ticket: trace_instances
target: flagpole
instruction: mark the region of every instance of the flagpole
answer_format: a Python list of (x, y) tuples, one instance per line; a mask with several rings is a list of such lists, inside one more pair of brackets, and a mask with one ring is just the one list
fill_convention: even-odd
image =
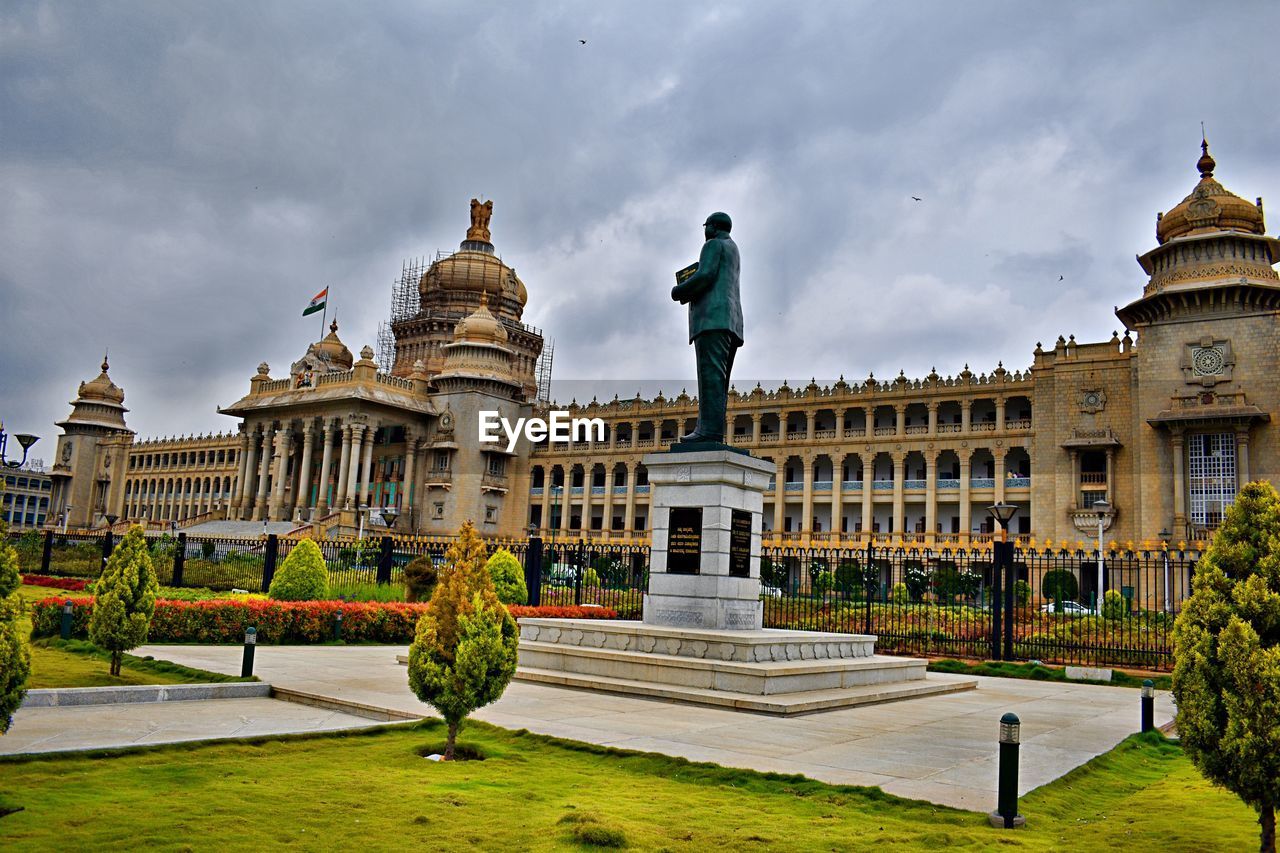
[[(327, 315), (327, 305), (329, 298), (329, 294), (326, 293), (325, 301), (322, 316), (322, 321), (320, 333), (320, 339), (323, 340), (325, 336), (324, 330), (326, 325)], [(327, 292), (330, 288), (326, 288)]]

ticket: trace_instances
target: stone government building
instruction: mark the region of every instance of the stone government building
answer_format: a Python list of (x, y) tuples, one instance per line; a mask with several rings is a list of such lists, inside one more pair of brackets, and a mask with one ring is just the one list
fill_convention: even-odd
[[(798, 543), (858, 542), (870, 535), (942, 545), (990, 533), (986, 506), (1002, 500), (1018, 505), (1013, 532), (1058, 542), (1089, 541), (1096, 532), (1095, 500), (1108, 500), (1107, 538), (1140, 542), (1167, 532), (1173, 541), (1207, 538), (1243, 482), (1280, 478), (1280, 442), (1270, 416), (1280, 402), (1280, 240), (1265, 235), (1262, 201), (1251, 203), (1222, 188), (1206, 143), (1197, 166), (1201, 178), (1188, 196), (1157, 219), (1156, 246), (1137, 258), (1148, 282), (1116, 315), (1126, 331), (1102, 343), (1059, 337), (1050, 349), (1037, 345), (1030, 369), (893, 379), (733, 393), (730, 402), (729, 440), (776, 465), (775, 481), (765, 497), (766, 540)], [(648, 525), (648, 482), (641, 456), (669, 444), (696, 420), (696, 401), (686, 396), (569, 406), (575, 416), (601, 417), (608, 425), (605, 441), (519, 448), (513, 457), (475, 440), (476, 411), (487, 407), (513, 419), (540, 410), (535, 373), (543, 335), (520, 320), (529, 295), (522, 281), (493, 253), (486, 206), (473, 202), (472, 227), (457, 253), (439, 257), (418, 280), (414, 310), (394, 318), (395, 356), (391, 373), (381, 373), (368, 346), (356, 362), (335, 328), (277, 380), (261, 364), (245, 397), (220, 411), (241, 420), (237, 434), (137, 442), (124, 423), (123, 392), (103, 373), (82, 386), (59, 443), (51, 523), (69, 504), (71, 526), (99, 526), (106, 515), (184, 525), (209, 520), (279, 523), (281, 529), (351, 530), (355, 505), (396, 506), (415, 533), (449, 533), (469, 517), (489, 536), (518, 536), (531, 527), (554, 535), (640, 542)]]

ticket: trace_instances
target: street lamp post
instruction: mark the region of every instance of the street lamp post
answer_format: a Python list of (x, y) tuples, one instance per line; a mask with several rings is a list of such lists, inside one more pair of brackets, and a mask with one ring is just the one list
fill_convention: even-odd
[(8, 461), (6, 450), (8, 437), (3, 428), (4, 424), (0, 423), (0, 463), (11, 468), (19, 468), (26, 463), (29, 448), (39, 440), (38, 436), (30, 434), (15, 434), (14, 436), (23, 449), (23, 455), (21, 461)]
[[(992, 653), (994, 659), (1013, 659), (1013, 607), (1014, 603), (1013, 544), (1008, 541), (1007, 528), (1018, 509), (1016, 505), (1001, 502), (988, 507), (988, 512), (1000, 527), (1000, 535), (998, 540), (993, 541), (993, 620)], [(1001, 576), (1004, 572), (1003, 585), (1003, 602), (1001, 595)], [(1000, 643), (1003, 635), (1003, 656), (1000, 652)]]
[(359, 528), (358, 539), (363, 540), (364, 536), (365, 517), (369, 511), (370, 508), (368, 504), (360, 504), (357, 511), (359, 516)]
[(1170, 592), (1169, 539), (1172, 534), (1168, 529), (1162, 529), (1159, 534), (1161, 541), (1161, 546), (1163, 559), (1164, 581), (1164, 610), (1167, 614), (1172, 612), (1172, 606)]
[(62, 532), (64, 536), (67, 532), (67, 529), (71, 512), (74, 507), (70, 504), (66, 504), (63, 514)]
[(1104, 596), (1104, 570), (1103, 547), (1104, 527), (1106, 519), (1111, 508), (1111, 504), (1105, 500), (1100, 500), (1093, 503), (1093, 508), (1097, 514), (1098, 528), (1097, 577), (1097, 588), (1095, 594), (1095, 615), (1100, 615)]

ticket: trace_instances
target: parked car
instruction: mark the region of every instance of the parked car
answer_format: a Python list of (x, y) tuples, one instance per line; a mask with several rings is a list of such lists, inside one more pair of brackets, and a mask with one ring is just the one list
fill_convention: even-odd
[(1060, 613), (1063, 615), (1078, 616), (1095, 615), (1095, 611), (1092, 609), (1075, 601), (1065, 601), (1061, 602), (1049, 602), (1042, 607), (1041, 611), (1045, 613)]

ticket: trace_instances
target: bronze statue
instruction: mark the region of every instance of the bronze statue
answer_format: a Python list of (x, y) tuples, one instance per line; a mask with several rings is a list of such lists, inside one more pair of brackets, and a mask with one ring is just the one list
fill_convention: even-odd
[(489, 226), (490, 219), (492, 215), (493, 205), (492, 199), (482, 204), (478, 199), (472, 198), (470, 204), (471, 226), (467, 233), (467, 240), (472, 241), (491, 242), (491, 236)]
[(695, 349), (698, 377), (699, 416), (695, 431), (680, 438), (681, 443), (724, 443), (729, 380), (736, 351), (744, 343), (742, 314), (739, 290), (739, 251), (729, 234), (732, 224), (730, 217), (721, 211), (710, 215), (704, 223), (705, 242), (695, 268), (688, 268), (677, 273), (677, 284), (672, 291), (672, 299), (689, 306), (689, 338)]

